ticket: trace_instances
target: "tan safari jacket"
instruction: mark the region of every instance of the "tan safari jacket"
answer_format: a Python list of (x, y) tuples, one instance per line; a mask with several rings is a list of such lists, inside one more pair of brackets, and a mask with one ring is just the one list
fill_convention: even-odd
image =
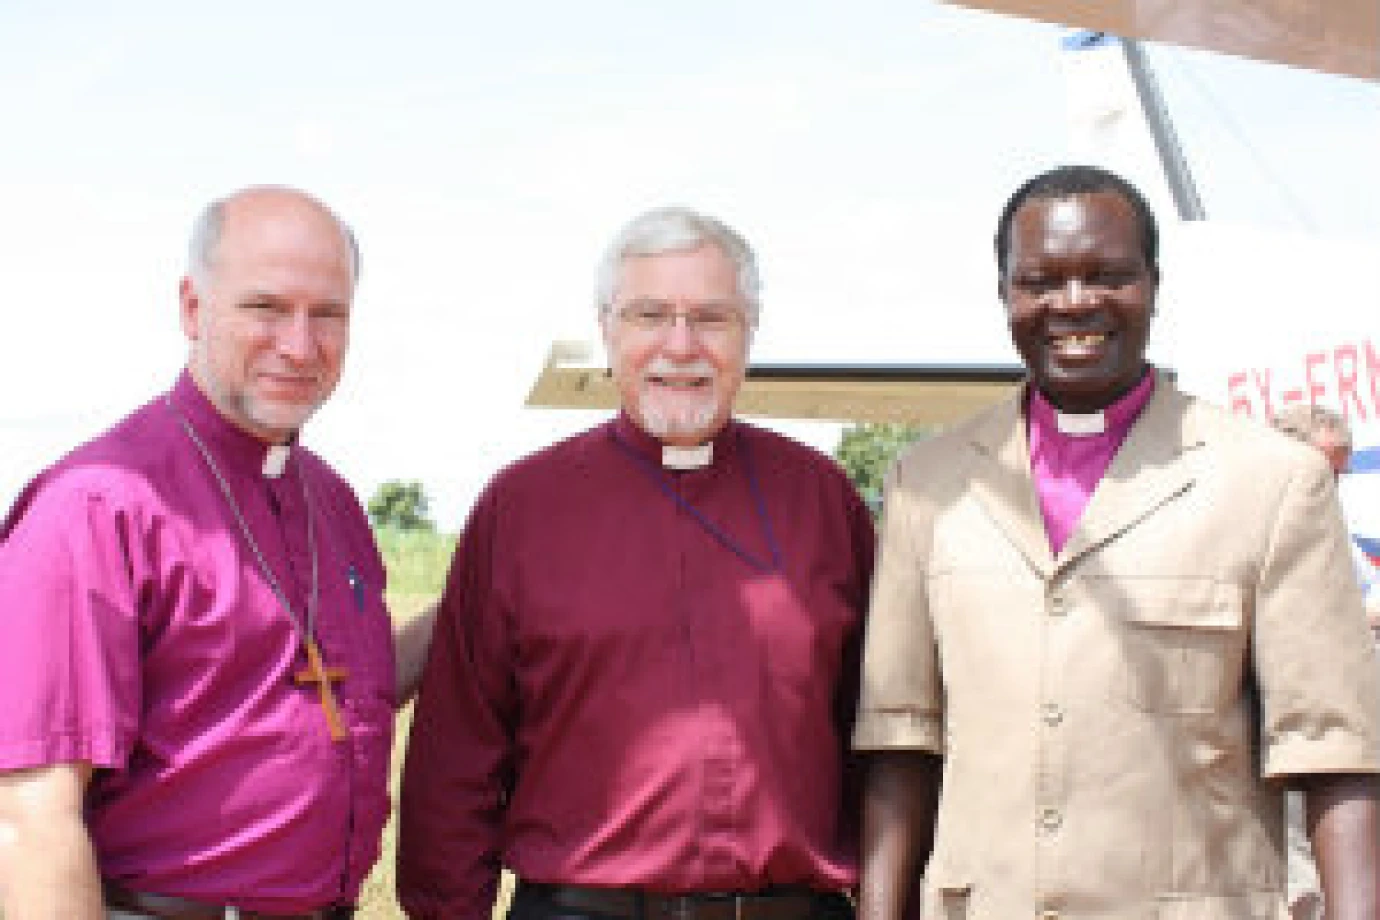
[(1285, 918), (1281, 776), (1313, 772), (1380, 770), (1380, 686), (1332, 478), (1319, 454), (1268, 429), (1185, 396), (1161, 378), (1059, 557), (1052, 557), (1033, 489), (1020, 400), (1014, 399), (910, 451), (898, 462), (888, 494), (867, 636), (862, 694), (854, 744), (860, 750), (914, 748), (944, 755), (943, 793), (924, 895), (926, 919), (1096, 918), (1106, 920)]

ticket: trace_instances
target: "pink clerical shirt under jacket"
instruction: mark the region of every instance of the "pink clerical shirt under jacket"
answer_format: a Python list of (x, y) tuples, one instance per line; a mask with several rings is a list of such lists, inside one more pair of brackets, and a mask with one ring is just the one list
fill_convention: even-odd
[(1103, 411), (1103, 430), (1097, 433), (1067, 433), (1061, 429), (1058, 411), (1037, 388), (1031, 387), (1028, 402), (1028, 439), (1032, 474), (1052, 551), (1057, 555), (1074, 529), (1092, 494), (1136, 419), (1148, 401), (1154, 387), (1154, 371), (1148, 371), (1136, 386)]
[(382, 599), (384, 573), (365, 518), (349, 488), (313, 454), (294, 446), (282, 477), (264, 477), (265, 445), (226, 423), (184, 373), (170, 400), (193, 426), (219, 465), (279, 583), (300, 612), (311, 580), (302, 479), (308, 484), (315, 523), (321, 602), (315, 630), (326, 660), (350, 671), (336, 689), (350, 736), (343, 744), (331, 741), (315, 688), (295, 686), (292, 673), (306, 664), (298, 636), (263, 576), (213, 476), (162, 397), (45, 472), (24, 492), (0, 530), (0, 594), (4, 628), (0, 649), (0, 771), (80, 760), (98, 767), (88, 791), (85, 814), (102, 874), (129, 888), (272, 912), (295, 912), (352, 900), (376, 856), (388, 805), (386, 790), (394, 690), (391, 632)]
[(481, 497), (465, 531), (448, 583), (409, 743), (401, 806), (400, 898), (413, 918), (487, 919), (501, 863), (529, 882), (636, 887), (663, 892), (753, 890), (779, 883), (837, 891), (856, 883), (857, 799), (847, 787), (847, 746), (855, 702), (860, 634), (873, 553), (871, 516), (839, 468), (825, 456), (776, 434), (733, 422), (716, 438), (710, 466), (677, 473), (662, 470), (660, 446), (623, 416), (526, 459), (500, 474)]

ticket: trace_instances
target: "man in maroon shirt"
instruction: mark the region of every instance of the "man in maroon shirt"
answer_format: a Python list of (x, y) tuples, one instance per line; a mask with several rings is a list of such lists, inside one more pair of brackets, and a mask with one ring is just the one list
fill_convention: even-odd
[(614, 241), (599, 273), (598, 314), (622, 408), (615, 419), (519, 462), (497, 475), (474, 507), (450, 575), (414, 721), (403, 784), (398, 887), (411, 917), (479, 920), (489, 917), (502, 864), (520, 877), (512, 909), (516, 918), (593, 917), (807, 920), (851, 914), (845, 893), (856, 884), (856, 799), (846, 747), (856, 692), (860, 629), (873, 553), (872, 520), (856, 492), (833, 461), (787, 438), (730, 419), (759, 312), (757, 268), (748, 245), (723, 223), (684, 209), (661, 209), (637, 217)]

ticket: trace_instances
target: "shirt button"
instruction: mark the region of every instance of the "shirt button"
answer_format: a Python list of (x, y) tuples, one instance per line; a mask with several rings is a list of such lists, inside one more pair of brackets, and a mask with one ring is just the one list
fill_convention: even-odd
[(1058, 810), (1050, 808), (1042, 811), (1040, 816), (1039, 823), (1042, 830), (1052, 833), (1060, 828), (1062, 821), (1062, 816)]
[(1062, 722), (1063, 714), (1061, 707), (1054, 703), (1044, 703), (1041, 708), (1043, 722), (1048, 726), (1052, 727), (1057, 726)]
[(1056, 593), (1050, 596), (1048, 606), (1048, 611), (1051, 616), (1063, 616), (1068, 612), (1069, 604), (1067, 597), (1063, 594)]
[(1039, 915), (1040, 920), (1059, 920), (1060, 915), (1058, 911), (1053, 909), (1045, 909), (1040, 912)]

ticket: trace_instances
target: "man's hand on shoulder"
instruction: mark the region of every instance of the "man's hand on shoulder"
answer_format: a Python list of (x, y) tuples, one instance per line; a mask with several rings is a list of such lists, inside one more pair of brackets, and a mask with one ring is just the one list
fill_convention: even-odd
[(1367, 592), (1365, 599), (1365, 611), (1369, 625), (1375, 634), (1380, 635), (1380, 587)]

